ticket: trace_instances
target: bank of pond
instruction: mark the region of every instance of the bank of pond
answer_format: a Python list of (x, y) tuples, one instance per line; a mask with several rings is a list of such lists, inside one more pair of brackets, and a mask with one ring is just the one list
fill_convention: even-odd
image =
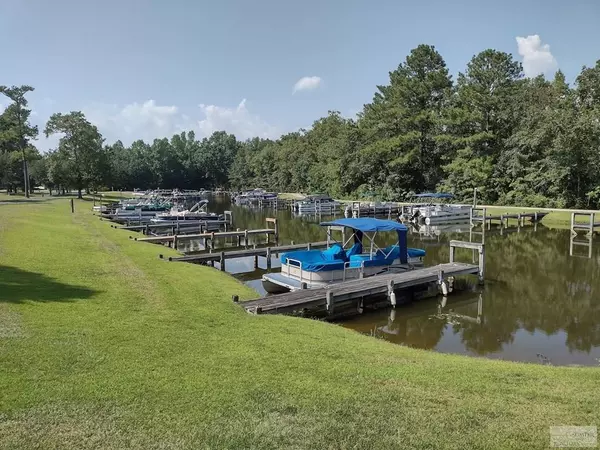
[[(376, 218), (345, 218), (343, 211), (332, 214), (296, 214), (291, 209), (255, 208), (237, 204), (227, 195), (208, 195), (208, 209), (217, 217), (214, 229), (202, 228), (200, 218), (189, 229), (168, 227), (154, 229), (143, 224), (129, 225), (132, 238), (151, 240), (175, 247), (183, 255), (166, 259), (212, 265), (231, 274), (257, 291), (257, 298), (239, 305), (254, 314), (281, 313), (323, 318), (372, 336), (403, 345), (443, 352), (556, 365), (599, 365), (600, 354), (600, 280), (597, 276), (599, 267), (596, 235), (548, 228), (528, 217), (505, 217), (499, 222), (470, 220), (448, 224), (402, 223), (383, 214)], [(271, 292), (291, 291), (282, 295)]]

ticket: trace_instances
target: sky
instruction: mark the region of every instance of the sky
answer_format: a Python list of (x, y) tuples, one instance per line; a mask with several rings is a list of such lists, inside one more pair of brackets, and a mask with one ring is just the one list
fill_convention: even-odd
[[(372, 98), (377, 85), (388, 83), (388, 73), (406, 58), (411, 49), (422, 43), (434, 45), (446, 62), (454, 79), (476, 53), (491, 48), (511, 53), (522, 63), (527, 77), (543, 73), (550, 77), (559, 67), (572, 83), (583, 66), (593, 66), (600, 56), (600, 2), (594, 0), (498, 1), (474, 0), (450, 1), (356, 0), (304, 0), (298, 3), (284, 0), (145, 0), (0, 0), (0, 85), (31, 85), (36, 89), (29, 96), (33, 122), (42, 128), (51, 113), (82, 110), (110, 143), (120, 139), (127, 145), (136, 139), (150, 140), (193, 129), (199, 138), (223, 129), (243, 140), (253, 136), (274, 137), (309, 126), (332, 109), (352, 118)], [(55, 147), (57, 138), (39, 138), (35, 145), (42, 151)], [(7, 99), (0, 97), (0, 105), (6, 105)]]

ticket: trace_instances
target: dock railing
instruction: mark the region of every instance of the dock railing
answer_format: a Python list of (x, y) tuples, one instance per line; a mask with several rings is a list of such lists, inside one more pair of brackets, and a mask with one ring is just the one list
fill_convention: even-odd
[[(591, 212), (590, 213), (586, 212), (573, 212), (571, 215), (571, 232), (576, 234), (578, 232), (575, 230), (587, 230), (588, 234), (592, 234), (595, 227), (600, 225), (595, 224), (595, 213)], [(589, 223), (576, 223), (577, 216), (589, 217)]]
[(450, 263), (454, 263), (456, 255), (456, 248), (463, 248), (475, 250), (478, 252), (478, 263), (479, 271), (478, 276), (480, 284), (483, 284), (485, 272), (485, 244), (481, 243), (468, 242), (466, 241), (450, 240)]

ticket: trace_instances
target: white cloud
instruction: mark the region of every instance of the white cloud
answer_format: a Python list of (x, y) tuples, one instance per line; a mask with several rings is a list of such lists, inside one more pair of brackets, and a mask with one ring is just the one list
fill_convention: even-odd
[(293, 94), (299, 91), (312, 90), (316, 89), (321, 85), (322, 81), (321, 77), (315, 76), (307, 76), (299, 79), (295, 84), (293, 88)]
[(120, 140), (126, 145), (138, 139), (142, 139), (147, 142), (151, 142), (156, 138), (170, 138), (175, 134), (185, 131), (195, 131), (198, 138), (207, 137), (216, 131), (225, 131), (233, 134), (241, 140), (257, 136), (267, 138), (274, 138), (281, 134), (278, 129), (262, 120), (259, 116), (252, 114), (247, 110), (245, 98), (238, 106), (232, 108), (223, 106), (199, 104), (200, 114), (185, 114), (175, 105), (159, 105), (153, 100), (148, 100), (142, 103), (135, 102), (122, 107), (118, 105), (97, 103), (83, 109), (87, 119), (98, 127), (108, 143)]
[(519, 55), (523, 57), (523, 68), (524, 72), (527, 77), (534, 77), (541, 74), (549, 76), (555, 72), (558, 66), (557, 61), (550, 51), (550, 46), (547, 44), (543, 44), (539, 35), (532, 35), (525, 37), (516, 37)]
[(122, 107), (98, 103), (92, 105), (82, 110), (89, 121), (97, 126), (99, 130), (109, 142), (119, 139), (128, 144), (134, 140), (141, 139), (150, 142), (156, 138), (171, 137), (173, 134), (188, 130), (193, 128), (193, 122), (183, 114), (181, 114), (176, 106), (165, 106), (157, 105), (153, 99), (140, 103), (135, 102)]
[(270, 138), (274, 138), (281, 134), (276, 127), (270, 125), (261, 119), (259, 116), (251, 114), (246, 107), (246, 99), (243, 99), (237, 107), (232, 108), (214, 105), (210, 105), (200, 104), (199, 106), (205, 118), (197, 122), (202, 136), (208, 136), (217, 131), (224, 131), (234, 134), (238, 139), (243, 140), (254, 137)]
[[(243, 140), (254, 137), (275, 138), (281, 135), (281, 131), (263, 120), (258, 116), (250, 113), (244, 98), (237, 107), (199, 104), (199, 109), (183, 112), (176, 105), (159, 105), (153, 99), (140, 103), (136, 102), (125, 105), (94, 103), (81, 110), (90, 122), (97, 126), (108, 144), (121, 140), (125, 145), (129, 145), (134, 141), (140, 139), (150, 143), (157, 138), (169, 138), (183, 131), (194, 131), (197, 138), (209, 137), (214, 131), (224, 131), (234, 134), (238, 139)], [(45, 122), (41, 117), (35, 117), (40, 126), (40, 135), (36, 145), (43, 151), (57, 147), (60, 136), (56, 135), (48, 138), (42, 135)]]

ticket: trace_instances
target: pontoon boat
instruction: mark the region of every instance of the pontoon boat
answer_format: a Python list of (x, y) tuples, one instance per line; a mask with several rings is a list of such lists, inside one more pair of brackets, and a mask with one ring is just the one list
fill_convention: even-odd
[[(301, 289), (322, 287), (328, 284), (353, 279), (373, 276), (391, 271), (402, 271), (411, 270), (415, 265), (422, 264), (425, 251), (421, 249), (407, 249), (407, 227), (397, 222), (370, 218), (345, 218), (327, 222), (321, 222), (321, 226), (327, 227), (328, 241), (332, 240), (331, 231), (342, 230), (342, 242), (335, 242), (323, 251), (319, 250), (297, 251), (281, 254), (281, 272), (265, 274), (261, 279), (266, 292), (275, 293)], [(377, 235), (386, 232), (396, 232), (398, 242), (380, 249), (375, 242)], [(345, 239), (347, 228), (353, 233), (349, 238)], [(363, 236), (368, 239), (363, 247)]]
[(470, 205), (457, 205), (449, 203), (444, 203), (443, 200), (449, 200), (454, 198), (453, 194), (445, 193), (423, 193), (414, 195), (415, 201), (409, 208), (408, 214), (410, 215), (409, 219), (418, 223), (420, 222), (429, 225), (447, 223), (457, 223), (464, 222), (469, 220), (472, 208)]

